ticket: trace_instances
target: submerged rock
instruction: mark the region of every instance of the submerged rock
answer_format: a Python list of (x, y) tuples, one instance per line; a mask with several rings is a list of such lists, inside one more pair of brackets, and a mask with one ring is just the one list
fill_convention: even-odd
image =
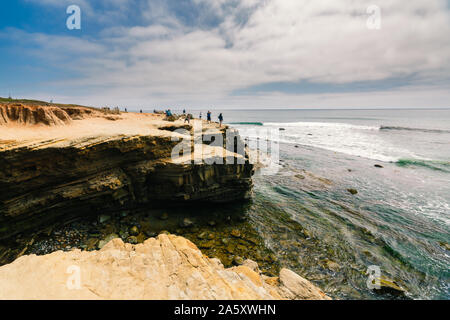
[(446, 250), (450, 251), (450, 244), (443, 242), (439, 242), (439, 245)]
[(158, 234), (156, 232), (148, 230), (145, 230), (144, 234), (148, 237), (151, 238), (156, 237)]
[(131, 236), (127, 238), (127, 242), (131, 244), (137, 244), (138, 242), (138, 241), (137, 237), (133, 236)]
[(195, 224), (194, 223), (191, 219), (187, 218), (184, 218), (180, 224), (180, 227), (187, 228), (191, 227)]
[(169, 217), (170, 216), (166, 213), (164, 213), (159, 217), (161, 221), (162, 220), (167, 220)]
[(406, 290), (401, 287), (393, 280), (382, 276), (383, 277), (381, 277), (377, 279), (380, 286), (379, 290), (378, 288), (373, 289), (374, 292), (378, 294), (389, 294), (395, 296), (401, 297), (405, 297)]
[(382, 165), (376, 164), (375, 163), (374, 167), (379, 168), (384, 168)]
[(118, 235), (114, 234), (111, 234), (109, 235), (102, 240), (99, 241), (97, 247), (99, 248), (97, 249), (102, 249), (105, 245), (113, 239), (118, 238)]
[(233, 260), (233, 264), (234, 264), (238, 266), (244, 264), (244, 260), (243, 258), (239, 256), (235, 256)]
[(100, 215), (98, 220), (100, 224), (102, 224), (110, 220), (111, 218), (111, 216), (107, 215)]
[(234, 228), (231, 232), (231, 235), (236, 238), (240, 238), (241, 236), (241, 234), (239, 230), (235, 229)]
[(132, 226), (129, 231), (129, 234), (132, 236), (136, 236), (140, 233), (138, 227), (136, 226)]
[(353, 195), (359, 194), (357, 193), (359, 192), (355, 189), (351, 188), (346, 190)]

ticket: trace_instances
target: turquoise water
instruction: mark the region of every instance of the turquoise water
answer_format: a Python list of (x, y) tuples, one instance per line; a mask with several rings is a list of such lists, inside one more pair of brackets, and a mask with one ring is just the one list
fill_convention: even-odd
[[(379, 266), (383, 276), (394, 280), (408, 291), (408, 297), (426, 299), (450, 299), (450, 252), (447, 247), (450, 242), (450, 110), (242, 110), (236, 111), (224, 110), (225, 122), (239, 129), (242, 135), (255, 138), (266, 129), (280, 129), (280, 163), (278, 173), (255, 177), (255, 193), (253, 202), (248, 211), (252, 223), (282, 263), (315, 282), (335, 298), (390, 298), (377, 295), (367, 288), (365, 272), (370, 265)], [(356, 189), (359, 194), (353, 195), (348, 192), (349, 188)]]

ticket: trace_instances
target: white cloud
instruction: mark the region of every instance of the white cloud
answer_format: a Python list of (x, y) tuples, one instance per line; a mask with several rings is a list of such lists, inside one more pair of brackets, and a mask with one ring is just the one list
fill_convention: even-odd
[[(376, 0), (382, 11), (381, 30), (368, 30), (366, 8), (373, 2), (346, 0), (243, 0), (239, 1), (211, 0), (192, 0), (205, 8), (200, 14), (207, 15), (213, 13), (218, 17), (218, 26), (208, 29), (183, 25), (162, 1), (148, 1), (152, 5), (142, 12), (152, 24), (145, 27), (120, 27), (104, 30), (96, 40), (32, 34), (22, 37), (38, 44), (40, 57), (49, 56), (49, 63), (67, 64), (63, 57), (71, 57), (70, 67), (82, 75), (70, 81), (59, 82), (60, 86), (93, 88), (92, 96), (86, 99), (126, 101), (132, 93), (137, 105), (151, 100), (156, 102), (187, 101), (198, 104), (214, 101), (243, 103), (252, 101), (249, 97), (236, 98), (229, 95), (235, 90), (266, 83), (303, 81), (338, 84), (366, 81), (380, 81), (397, 78), (411, 78), (419, 85), (427, 84), (449, 86), (450, 62), (450, 15), (445, 0), (414, 0), (408, 1)], [(275, 103), (274, 97), (279, 101), (299, 103), (304, 95), (270, 94), (264, 98)], [(398, 102), (398, 96), (404, 96), (406, 102), (411, 92), (402, 90), (386, 97)], [(110, 6), (125, 10), (124, 2), (113, 1)], [(241, 15), (244, 11), (249, 13), (244, 24)], [(260, 96), (255, 96), (254, 101), (264, 104)], [(48, 4), (61, 2), (53, 0), (44, 0)], [(439, 89), (440, 97), (446, 96)], [(351, 97), (350, 93), (339, 96)], [(422, 88), (422, 95), (428, 89)]]

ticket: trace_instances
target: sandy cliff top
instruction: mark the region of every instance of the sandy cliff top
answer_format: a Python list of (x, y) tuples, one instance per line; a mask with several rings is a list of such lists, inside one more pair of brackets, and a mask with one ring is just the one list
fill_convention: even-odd
[[(189, 129), (189, 125), (182, 120), (171, 122), (164, 120), (165, 115), (140, 113), (121, 113), (117, 114), (105, 112), (99, 109), (77, 106), (55, 106), (27, 105), (20, 103), (2, 103), (0, 107), (0, 151), (10, 150), (22, 147), (32, 148), (61, 147), (87, 145), (95, 144), (112, 139), (137, 136), (169, 137), (174, 136), (183, 137), (173, 131), (179, 128)], [(204, 130), (219, 130), (218, 124), (207, 124), (205, 120), (201, 122)]]

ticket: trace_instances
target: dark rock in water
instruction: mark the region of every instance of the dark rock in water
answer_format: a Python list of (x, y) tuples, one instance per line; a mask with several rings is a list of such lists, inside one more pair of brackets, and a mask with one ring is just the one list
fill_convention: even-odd
[(439, 245), (443, 248), (449, 251), (450, 251), (450, 244), (443, 242), (439, 242)]
[(394, 280), (383, 277), (373, 280), (373, 284), (376, 285), (378, 281), (379, 286), (378, 290), (377, 288), (373, 289), (374, 292), (378, 294), (388, 294), (399, 297), (405, 297), (405, 295), (406, 291), (395, 282)]
[(235, 256), (233, 260), (233, 264), (237, 266), (244, 264), (244, 262), (243, 258), (239, 256)]
[(205, 230), (205, 232), (200, 233), (197, 237), (202, 240), (202, 239), (206, 239), (208, 235), (208, 234)]
[(210, 249), (214, 247), (214, 241), (209, 241), (207, 242), (203, 242), (199, 244), (199, 247), (202, 248), (206, 249)]
[(130, 236), (129, 238), (128, 236), (127, 242), (131, 244), (137, 244), (138, 242), (138, 240), (136, 236)]
[(163, 213), (159, 218), (161, 219), (159, 220), (167, 220), (169, 217), (167, 213)]
[(341, 268), (339, 264), (331, 260), (326, 259), (324, 263), (327, 269), (328, 269), (335, 272), (339, 270)]
[(295, 145), (295, 148), (299, 148), (299, 146), (297, 145)]
[(95, 249), (97, 245), (98, 241), (98, 239), (92, 238), (91, 238), (87, 241), (86, 246), (86, 250), (90, 250), (88, 251)]
[(228, 253), (233, 254), (234, 254), (235, 249), (235, 245), (234, 247), (231, 243), (227, 245), (226, 249)]
[(143, 243), (146, 239), (145, 235), (143, 234), (145, 233), (141, 233), (136, 237), (138, 242), (139, 243)]
[(372, 258), (373, 256), (370, 252), (366, 250), (366, 251), (361, 252), (368, 258)]
[(379, 168), (384, 168), (382, 165), (376, 164), (375, 163), (374, 167)]
[(349, 188), (351, 189), (347, 189), (347, 191), (353, 195), (359, 194), (357, 193), (359, 192), (355, 189)]
[(140, 233), (138, 227), (136, 226), (132, 226), (129, 231), (130, 235), (132, 236), (136, 236)]
[(119, 235), (122, 240), (126, 240), (129, 236), (129, 233), (125, 231), (121, 231), (120, 230)]
[(239, 221), (242, 222), (247, 221), (247, 219), (248, 219), (246, 215), (240, 215), (238, 218)]
[(111, 216), (107, 215), (100, 215), (98, 219), (98, 221), (101, 225), (102, 224), (110, 220), (111, 218)]
[(306, 134), (309, 136), (313, 136), (313, 134), (309, 133), (310, 134)]
[(354, 170), (350, 169), (347, 169), (348, 172), (352, 172)]
[(116, 234), (111, 234), (109, 235), (102, 240), (99, 241), (97, 247), (99, 248), (97, 249), (102, 249), (103, 247), (104, 246), (112, 240), (116, 238), (118, 238), (120, 237)]
[(186, 228), (190, 227), (194, 225), (194, 223), (191, 219), (187, 218), (184, 218), (182, 222), (180, 223), (180, 227)]
[(279, 128), (279, 131), (285, 131), (287, 129), (283, 128)]
[(157, 235), (157, 233), (153, 231), (146, 230), (145, 232), (144, 230), (144, 233), (147, 237), (152, 238), (156, 237)]
[(233, 237), (240, 238), (241, 236), (241, 234), (239, 230), (235, 229), (234, 228), (231, 232), (231, 234)]

